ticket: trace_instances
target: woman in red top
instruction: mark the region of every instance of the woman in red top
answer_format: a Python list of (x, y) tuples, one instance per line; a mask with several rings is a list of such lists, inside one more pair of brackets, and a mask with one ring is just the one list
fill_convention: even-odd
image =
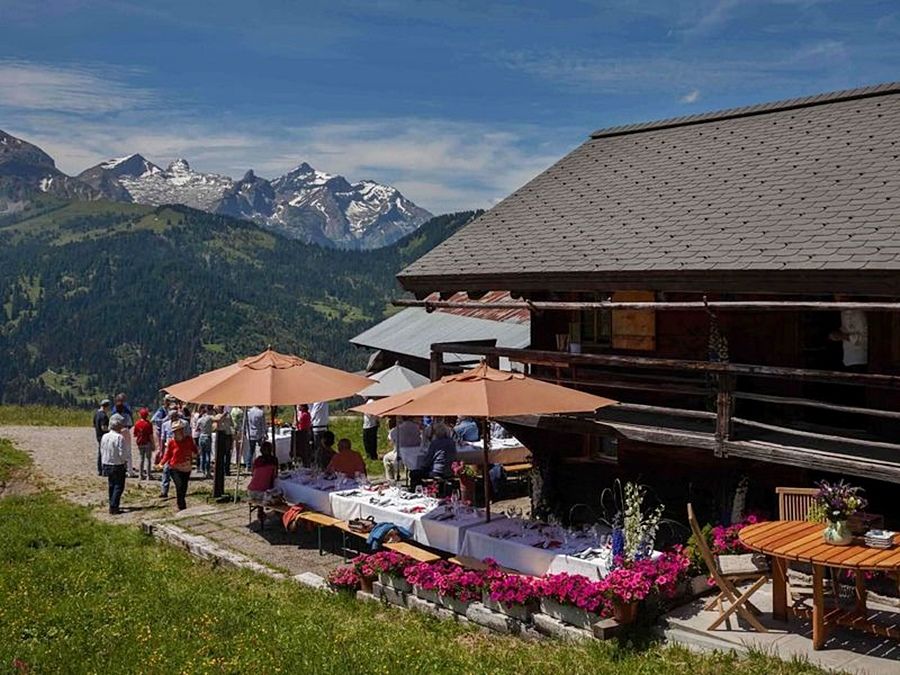
[(187, 425), (181, 420), (177, 420), (172, 425), (173, 437), (168, 442), (160, 464), (169, 466), (171, 477), (175, 485), (177, 506), (178, 510), (186, 509), (186, 494), (194, 457), (198, 454), (197, 448), (191, 436), (186, 433)]
[(141, 481), (145, 478), (151, 481), (152, 460), (154, 441), (154, 429), (153, 425), (149, 420), (149, 411), (145, 406), (139, 410), (139, 419), (136, 421), (132, 430), (135, 442), (139, 450), (140, 464), (139, 474)]
[[(261, 443), (260, 449), (261, 455), (254, 460), (251, 479), (247, 487), (248, 496), (254, 501), (263, 503), (266, 491), (272, 488), (278, 471), (278, 462), (273, 451), (273, 446), (270, 441), (266, 440)], [(265, 520), (265, 510), (261, 505), (257, 510), (257, 515), (261, 528)]]
[(297, 409), (296, 429), (294, 450), (292, 459), (296, 462), (300, 462), (304, 466), (310, 466), (312, 458), (311, 438), (312, 420), (308, 404), (300, 404)]

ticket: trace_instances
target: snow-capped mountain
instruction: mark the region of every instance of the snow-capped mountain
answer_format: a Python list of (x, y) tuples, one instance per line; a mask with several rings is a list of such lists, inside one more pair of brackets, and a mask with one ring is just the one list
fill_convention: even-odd
[(184, 159), (175, 160), (164, 170), (137, 154), (126, 157), (108, 160), (79, 174), (78, 179), (90, 185), (108, 199), (156, 205), (177, 203), (212, 212), (252, 220), (289, 236), (320, 244), (350, 248), (370, 248), (387, 245), (417, 228), (432, 215), (407, 199), (395, 188), (367, 180), (352, 184), (341, 176), (334, 176), (314, 169), (305, 163), (270, 182), (249, 171), (238, 181), (222, 175), (194, 171)]
[[(83, 172), (78, 177), (81, 181), (89, 182), (99, 189), (104, 188), (106, 198), (152, 205), (172, 204), (176, 203), (207, 211), (215, 211), (224, 194), (234, 183), (230, 177), (193, 171), (185, 159), (176, 159), (164, 170), (137, 153), (126, 157), (108, 160)], [(118, 189), (123, 189), (129, 198), (123, 200)]]

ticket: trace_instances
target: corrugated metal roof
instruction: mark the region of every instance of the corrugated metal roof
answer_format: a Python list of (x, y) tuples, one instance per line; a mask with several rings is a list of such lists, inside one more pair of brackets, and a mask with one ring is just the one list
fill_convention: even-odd
[(633, 275), (636, 281), (654, 274), (774, 272), (900, 271), (900, 85), (892, 84), (846, 92), (599, 132), (584, 144), (398, 274), (405, 287), (419, 292), (460, 288), (441, 284), (441, 279), (475, 277), (500, 288), (525, 274)]
[[(525, 348), (530, 344), (530, 322), (520, 323), (495, 321), (435, 311), (429, 314), (424, 308), (407, 308), (349, 340), (352, 344), (426, 359), (430, 358), (430, 348), (433, 343), (459, 341), (496, 339), (498, 347)], [(473, 359), (472, 355), (444, 354), (444, 362), (454, 362)]]
[[(513, 308), (507, 309), (485, 308), (439, 308), (434, 311), (438, 312), (502, 322), (526, 323), (530, 322), (530, 313), (529, 309)], [(466, 292), (456, 293), (446, 300), (454, 302), (479, 302), (488, 303), (507, 302), (513, 299), (508, 291), (490, 291), (477, 298), (470, 298)], [(440, 293), (433, 293), (425, 299), (435, 302), (440, 300)]]

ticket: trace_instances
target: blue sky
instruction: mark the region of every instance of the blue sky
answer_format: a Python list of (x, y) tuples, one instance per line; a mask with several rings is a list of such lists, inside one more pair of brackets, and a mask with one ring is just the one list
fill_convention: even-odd
[(490, 206), (570, 150), (597, 128), (900, 79), (900, 4), (895, 0), (766, 0), (522, 1), (384, 0), (315, 2), (268, 0), (264, 2), (136, 0), (0, 0), (0, 128), (39, 144), (70, 174), (110, 157), (139, 152), (161, 165), (182, 155), (197, 169), (239, 176), (250, 167), (272, 178), (305, 160), (325, 171), (394, 184), (416, 202), (435, 212)]

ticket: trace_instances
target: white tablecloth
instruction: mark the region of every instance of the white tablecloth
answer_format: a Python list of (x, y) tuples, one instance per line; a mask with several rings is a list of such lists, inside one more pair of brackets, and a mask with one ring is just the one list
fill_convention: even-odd
[[(283, 431), (276, 431), (275, 450), (279, 464), (285, 464), (290, 463), (291, 440), (290, 429)], [(214, 458), (215, 456), (216, 446), (216, 442), (218, 434), (214, 433), (212, 436), (212, 452)], [(245, 435), (243, 448), (247, 447), (248, 440)], [(236, 449), (232, 447), (232, 453)], [(260, 451), (257, 449), (257, 456)], [(242, 457), (238, 460), (243, 461)]]
[(301, 503), (316, 511), (329, 515), (333, 515), (331, 503), (332, 492), (339, 490), (345, 490), (349, 487), (345, 484), (339, 488), (336, 480), (312, 479), (305, 476), (284, 479), (276, 477), (275, 487), (281, 488), (286, 501), (292, 504)]
[[(590, 539), (582, 536), (570, 538), (568, 544), (564, 543), (562, 535), (550, 528), (543, 531), (529, 530), (522, 533), (512, 520), (506, 519), (471, 527), (466, 529), (461, 554), (481, 560), (491, 557), (501, 565), (534, 576), (563, 572), (583, 575), (597, 580), (609, 571), (609, 557), (605, 555), (591, 560), (583, 560), (571, 556), (593, 546)], [(534, 545), (549, 540), (560, 541), (560, 547), (544, 549)], [(490, 534), (512, 532), (514, 536), (507, 538), (496, 538)]]
[[(515, 464), (529, 462), (532, 453), (515, 438), (492, 439), (489, 454), (489, 462), (493, 464)], [(457, 448), (457, 460), (470, 464), (483, 464), (483, 441), (478, 441), (473, 443), (467, 443)]]

